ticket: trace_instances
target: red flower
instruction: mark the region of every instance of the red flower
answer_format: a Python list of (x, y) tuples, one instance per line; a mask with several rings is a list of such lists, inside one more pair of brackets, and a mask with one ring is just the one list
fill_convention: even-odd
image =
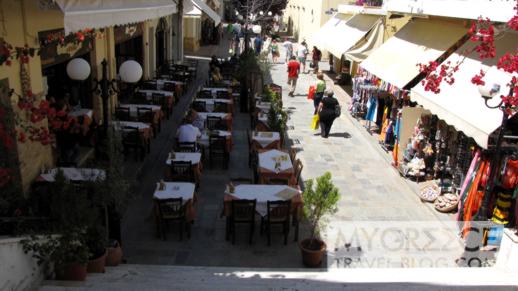
[(19, 142), (24, 143), (26, 140), (26, 136), (24, 132), (20, 132), (18, 136), (18, 140)]
[(485, 85), (485, 83), (482, 78), (485, 76), (485, 72), (482, 70), (480, 70), (480, 73), (474, 76), (471, 80), (471, 81), (473, 84), (481, 86)]

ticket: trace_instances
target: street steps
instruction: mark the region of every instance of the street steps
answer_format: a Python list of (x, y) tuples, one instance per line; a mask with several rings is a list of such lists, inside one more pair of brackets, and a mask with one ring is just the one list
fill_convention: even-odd
[(209, 267), (197, 267), (162, 265), (142, 265), (129, 264), (116, 267), (108, 267), (105, 274), (89, 274), (87, 280), (83, 282), (43, 281), (40, 291), (83, 290), (186, 290), (362, 290), (456, 290), (469, 288), (471, 290), (518, 290), (518, 274), (495, 268), (445, 268), (423, 269), (331, 269), (327, 271), (321, 271), (309, 269), (291, 269), (287, 270), (277, 269), (273, 271), (264, 269)]

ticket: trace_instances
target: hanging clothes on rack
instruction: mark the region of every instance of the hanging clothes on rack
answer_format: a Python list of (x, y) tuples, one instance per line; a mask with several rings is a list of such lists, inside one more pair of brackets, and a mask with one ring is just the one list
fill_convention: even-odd
[(367, 120), (375, 122), (376, 120), (377, 99), (374, 95), (371, 95), (368, 102), (367, 109), (367, 114), (365, 118)]

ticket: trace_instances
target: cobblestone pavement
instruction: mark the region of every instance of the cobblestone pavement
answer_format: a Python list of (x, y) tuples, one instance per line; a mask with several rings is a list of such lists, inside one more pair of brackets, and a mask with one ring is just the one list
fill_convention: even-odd
[[(353, 239), (350, 233), (338, 238), (336, 231), (341, 223), (369, 228), (377, 224), (387, 225), (389, 221), (396, 221), (399, 234), (387, 239), (394, 250), (388, 262), (382, 263), (388, 266), (405, 266), (410, 258), (408, 250), (398, 249), (398, 243), (402, 241), (409, 243), (413, 239), (403, 232), (416, 229), (422, 237), (424, 228), (432, 226), (449, 229), (436, 236), (438, 244), (449, 242), (451, 247), (447, 250), (436, 250), (437, 244), (427, 250), (421, 248), (416, 255), (429, 257), (451, 267), (463, 249), (453, 226), (453, 215), (439, 214), (429, 206), (422, 203), (412, 188), (390, 164), (374, 138), (368, 135), (362, 125), (351, 117), (347, 111), (346, 94), (343, 90), (334, 90), (342, 108), (342, 116), (334, 121), (329, 138), (325, 139), (320, 136), (320, 130), (311, 130), (310, 126), (313, 115), (313, 102), (307, 99), (308, 88), (317, 81), (314, 73), (301, 73), (299, 77), (294, 97), (288, 97), (286, 63), (274, 65), (271, 71), (271, 78), (274, 83), (283, 86), (283, 105), (290, 115), (288, 136), (298, 150), (298, 156), (304, 165), (302, 180), (318, 177), (327, 171), (332, 173), (334, 182), (341, 192), (338, 212), (331, 218), (331, 228), (327, 240), (329, 250), (345, 242), (350, 250), (363, 245), (363, 250), (354, 255), (369, 257), (368, 251), (365, 251), (365, 243), (383, 243), (379, 237), (368, 241), (368, 237), (364, 237), (355, 245), (349, 245)], [(372, 258), (379, 256), (384, 249), (380, 247), (371, 249)], [(324, 70), (329, 69), (328, 64), (321, 62), (320, 68)], [(334, 88), (331, 80), (327, 79), (327, 89)], [(424, 238), (419, 236), (416, 241)]]

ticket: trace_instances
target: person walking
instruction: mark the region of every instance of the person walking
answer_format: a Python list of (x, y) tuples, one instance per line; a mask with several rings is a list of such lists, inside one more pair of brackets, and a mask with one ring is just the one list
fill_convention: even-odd
[(319, 66), (319, 62), (321, 59), (321, 51), (315, 46), (313, 46), (312, 55), (313, 72), (316, 74), (317, 72), (318, 74)]
[(295, 87), (296, 87), (298, 77), (300, 70), (300, 65), (297, 61), (293, 55), (287, 65), (288, 79), (288, 85), (290, 86), (289, 93), (288, 95), (292, 97), (294, 96)]
[(255, 54), (258, 55), (261, 53), (262, 48), (263, 44), (263, 40), (261, 36), (262, 35), (257, 35), (255, 39), (254, 40), (254, 46)]
[(286, 40), (283, 44), (284, 47), (286, 51), (285, 52), (285, 61), (286, 63), (290, 60), (293, 55), (293, 45), (290, 39), (286, 39)]
[(326, 84), (324, 80), (324, 77), (322, 72), (318, 72), (317, 75), (317, 80), (315, 86), (315, 92), (313, 101), (314, 103), (314, 114), (317, 114), (317, 111), (320, 104), (324, 95), (324, 93), (326, 89)]
[(276, 40), (274, 38), (271, 43), (270, 48), (272, 56), (272, 60), (274, 64), (278, 62), (279, 54), (280, 56), (279, 50), (279, 46)]
[(302, 43), (300, 44), (299, 45), (297, 51), (297, 58), (300, 63), (302, 66), (302, 73), (305, 73), (306, 69), (306, 59), (308, 52), (307, 47)]
[(321, 130), (321, 138), (328, 138), (332, 125), (336, 117), (336, 107), (340, 105), (335, 97), (334, 99), (334, 94), (331, 90), (325, 93), (325, 96), (320, 103), (318, 108), (319, 118)]

